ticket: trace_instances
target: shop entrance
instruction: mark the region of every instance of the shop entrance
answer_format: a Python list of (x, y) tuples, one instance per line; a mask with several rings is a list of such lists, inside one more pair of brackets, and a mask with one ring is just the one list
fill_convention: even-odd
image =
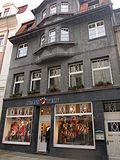
[(37, 151), (40, 152), (47, 152), (47, 148), (46, 135), (46, 131), (47, 131), (50, 126), (51, 128), (51, 107), (49, 106), (43, 106), (45, 107), (41, 107), (40, 110), (39, 122), (38, 137), (38, 142)]
[(105, 121), (106, 137), (106, 141), (107, 149), (109, 160), (120, 160), (120, 112), (106, 112), (104, 113)]

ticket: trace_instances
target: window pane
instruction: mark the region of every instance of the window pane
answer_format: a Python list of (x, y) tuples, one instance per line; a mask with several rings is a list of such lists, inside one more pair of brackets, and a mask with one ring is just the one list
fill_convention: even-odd
[(94, 145), (93, 140), (93, 132), (92, 121), (92, 117), (91, 115), (87, 115), (85, 116), (60, 116), (56, 117), (55, 134), (55, 144), (59, 144), (76, 145)]
[(19, 84), (15, 84), (15, 87), (14, 94), (22, 94), (23, 88), (23, 83), (17, 83)]
[(50, 78), (50, 88), (54, 88), (53, 87), (60, 90), (61, 86), (60, 88), (61, 84), (61, 80), (60, 77), (56, 77), (54, 78)]
[(96, 37), (96, 29), (94, 27), (93, 29), (89, 29), (89, 39), (97, 38)]
[(73, 86), (81, 87), (79, 86), (83, 85), (83, 74), (72, 74), (74, 75), (70, 75), (70, 87), (75, 87)]
[(61, 2), (61, 12), (68, 12), (68, 3), (67, 2), (63, 2), (62, 4)]
[(37, 81), (32, 81), (32, 87), (31, 91), (40, 91), (40, 80), (35, 80)]
[(55, 30), (53, 30), (49, 32), (49, 42), (55, 42), (55, 34), (56, 34)]
[(81, 64), (72, 64), (74, 65), (70, 65), (70, 73), (74, 72), (78, 73), (76, 72), (83, 71), (83, 65)]

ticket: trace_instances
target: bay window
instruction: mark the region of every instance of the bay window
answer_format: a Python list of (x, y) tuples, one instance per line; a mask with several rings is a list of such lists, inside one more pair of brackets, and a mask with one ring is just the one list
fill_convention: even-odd
[(31, 106), (27, 107), (11, 108), (7, 109), (6, 118), (4, 129), (3, 139), (3, 143), (13, 144), (26, 145), (30, 145), (31, 138), (32, 126), (32, 122), (33, 108)]
[(104, 21), (102, 20), (94, 23), (92, 23), (88, 25), (89, 33), (89, 39), (92, 39), (104, 36), (106, 35), (105, 30), (105, 28)]
[(57, 147), (80, 148), (89, 148), (93, 149), (95, 148), (94, 131), (93, 113), (92, 108), (92, 104), (88, 102), (89, 103), (85, 102), (86, 103), (63, 104), (57, 104), (55, 108), (55, 116), (54, 135), (54, 146)]
[(32, 72), (31, 76), (31, 80), (30, 91), (40, 91), (40, 87), (41, 75), (41, 70), (33, 72)]
[(113, 83), (112, 79), (112, 75), (111, 70), (110, 63), (108, 58), (104, 58), (102, 59), (93, 60), (92, 62), (92, 66), (93, 78), (93, 85), (98, 85), (102, 84), (100, 85), (104, 84), (102, 85), (106, 84), (110, 84)]
[(78, 89), (79, 88), (83, 88), (83, 82), (84, 84), (83, 79), (83, 64), (79, 63), (75, 63), (77, 64), (71, 64), (69, 67), (69, 86), (70, 88), (74, 88)]
[(13, 94), (18, 95), (16, 94), (21, 95), (22, 94), (23, 88), (24, 78), (24, 74), (18, 74), (17, 76), (16, 74), (14, 81)]
[(60, 67), (56, 67), (54, 68), (50, 68), (49, 71), (49, 81), (48, 88), (51, 90), (60, 90), (61, 88), (61, 68)]
[(69, 41), (69, 29), (67, 28), (61, 28), (61, 41)]

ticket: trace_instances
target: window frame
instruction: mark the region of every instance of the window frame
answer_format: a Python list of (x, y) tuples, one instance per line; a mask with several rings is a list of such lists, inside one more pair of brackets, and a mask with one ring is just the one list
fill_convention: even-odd
[(56, 14), (57, 12), (57, 4), (55, 3), (53, 4), (51, 4), (50, 7), (50, 15)]
[[(60, 9), (61, 13), (68, 13), (69, 11), (69, 3), (67, 2), (61, 2), (61, 4)], [(66, 7), (67, 5), (67, 9)]]
[[(67, 43), (70, 39), (70, 34), (69, 36), (70, 33), (69, 28), (65, 27), (62, 27), (60, 31), (60, 41), (66, 42), (67, 40)], [(67, 38), (69, 39), (65, 40), (62, 40), (62, 35), (65, 35), (66, 36), (67, 35)], [(68, 30), (67, 34), (66, 34), (62, 34), (62, 30)]]
[[(30, 92), (32, 92), (32, 82), (40, 80), (38, 81), (41, 81), (41, 77), (39, 78), (32, 78), (33, 74), (39, 72), (41, 73), (41, 68), (40, 70), (34, 71), (31, 72), (31, 76), (30, 87)], [(37, 92), (36, 90), (35, 92)]]
[[(70, 67), (74, 65), (78, 65), (78, 64), (82, 65), (83, 68), (83, 63), (73, 63), (69, 65), (69, 87), (71, 87), (70, 84), (70, 77), (71, 75), (82, 74), (83, 76), (84, 73), (82, 69), (82, 71), (74, 72), (71, 73), (70, 71)], [(84, 85), (84, 80), (83, 83), (82, 85)]]
[[(48, 43), (54, 43), (56, 40), (56, 29), (55, 28), (50, 30), (49, 30)], [(51, 41), (51, 37), (55, 38), (54, 39), (54, 40)], [(52, 36), (51, 33), (54, 33)]]
[[(49, 72), (48, 83), (48, 89), (50, 89), (50, 79), (55, 78), (61, 77), (61, 67), (59, 66), (57, 67), (55, 67), (49, 68)], [(52, 70), (53, 69), (60, 69), (60, 74), (58, 75), (50, 76), (50, 70)]]
[[(109, 58), (96, 58), (98, 59), (92, 60), (92, 72), (93, 86), (97, 85), (95, 83), (94, 75), (94, 71), (99, 71), (107, 69), (109, 69), (110, 72), (111, 82), (109, 82), (113, 84), (113, 80), (111, 67), (110, 60)], [(94, 69), (93, 66), (93, 62), (97, 62), (98, 60), (98, 62), (102, 60), (109, 60), (109, 66), (97, 68)]]
[[(95, 130), (94, 119), (93, 106), (92, 102), (78, 102), (74, 103), (70, 103), (56, 104), (54, 108), (54, 128), (53, 132), (54, 130), (53, 137), (53, 145), (54, 147), (67, 148), (71, 148), (86, 149), (94, 149), (96, 148), (95, 143)], [(93, 144), (95, 145), (91, 146), (79, 145), (70, 145), (66, 144), (68, 145), (64, 144), (56, 144), (55, 141), (55, 135), (56, 121), (56, 117), (59, 116), (77, 116), (77, 115), (81, 116), (86, 115), (91, 115), (92, 117), (92, 124), (93, 138)], [(65, 114), (56, 114), (56, 106), (59, 105), (69, 105), (73, 104), (71, 105), (78, 104), (87, 104), (85, 103), (90, 103), (91, 105), (91, 113), (81, 113), (77, 114), (79, 113), (75, 114), (77, 113)]]
[[(16, 95), (15, 90), (15, 85), (18, 84), (24, 83), (24, 80), (20, 81), (16, 81), (17, 76), (21, 76), (19, 75), (23, 76), (24, 79), (24, 72), (23, 74), (21, 73), (22, 74), (17, 74), (14, 76), (14, 80), (13, 91), (13, 95)], [(19, 92), (19, 94), (20, 94), (20, 93)]]
[[(23, 43), (18, 46), (17, 53), (17, 58), (16, 56), (17, 59), (22, 58), (27, 56), (28, 51), (28, 42), (24, 43)], [(25, 48), (26, 50), (26, 54), (21, 56), (21, 51), (22, 53)], [(26, 44), (27, 46), (25, 46)], [(21, 46), (22, 46), (22, 47), (21, 48)]]
[[(88, 30), (89, 40), (91, 40), (102, 37), (106, 36), (106, 33), (105, 24), (104, 20), (99, 20), (99, 21), (91, 23), (88, 24)], [(97, 26), (99, 23), (103, 23), (103, 25), (100, 25), (104, 27), (104, 31), (103, 35), (99, 35), (98, 30), (99, 27)], [(95, 37), (90, 37), (90, 34), (91, 30), (95, 29), (93, 30), (95, 30), (94, 33), (95, 33)], [(95, 25), (95, 27), (90, 28), (90, 26), (93, 26), (91, 25)]]

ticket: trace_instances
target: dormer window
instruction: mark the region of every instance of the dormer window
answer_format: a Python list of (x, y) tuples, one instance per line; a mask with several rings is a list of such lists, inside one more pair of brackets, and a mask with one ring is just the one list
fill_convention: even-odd
[(67, 28), (61, 28), (61, 41), (69, 41), (69, 29)]
[(10, 8), (6, 8), (4, 11), (4, 13), (3, 17), (5, 17), (9, 15)]
[(45, 43), (45, 35), (44, 33), (41, 37), (40, 46), (42, 47)]
[(62, 2), (61, 5), (61, 12), (68, 12), (69, 8), (69, 6), (67, 2)]
[(99, 5), (99, 0), (93, 0), (92, 2), (88, 3), (88, 9), (93, 9), (98, 7)]
[(56, 4), (54, 4), (50, 6), (50, 14), (56, 14), (57, 10), (57, 8)]
[(42, 15), (43, 20), (45, 18), (47, 13), (46, 10), (47, 9), (43, 10)]
[(49, 32), (49, 37), (48, 41), (49, 43), (54, 42), (55, 42), (56, 34), (56, 33), (55, 29), (51, 30)]

